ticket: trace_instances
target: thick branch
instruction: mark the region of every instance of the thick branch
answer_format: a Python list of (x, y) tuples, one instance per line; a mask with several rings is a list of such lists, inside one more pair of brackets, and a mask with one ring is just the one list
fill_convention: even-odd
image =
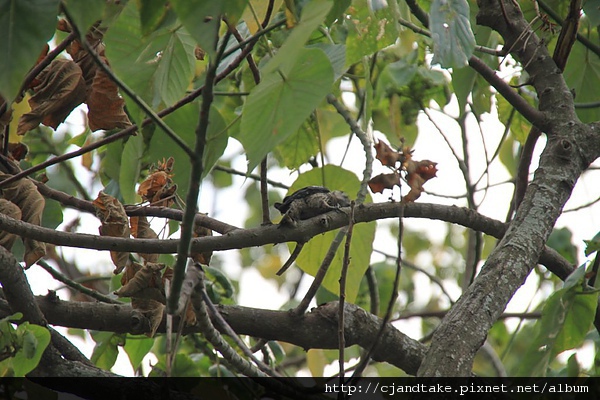
[(419, 376), (470, 376), (474, 355), (484, 342), (488, 332), (517, 290), (522, 285), (543, 252), (545, 243), (580, 174), (600, 153), (600, 148), (597, 135), (587, 126), (580, 123), (575, 114), (572, 96), (565, 83), (560, 71), (548, 53), (547, 49), (534, 33), (514, 2), (505, 0), (480, 0), (477, 21), (498, 31), (504, 38), (506, 45), (521, 62), (528, 73), (538, 94), (540, 109), (545, 115), (545, 122), (541, 127), (548, 135), (548, 141), (540, 160), (540, 165), (508, 230), (483, 267), (481, 273), (446, 316), (434, 335), (428, 353), (419, 370)]
[[(299, 222), (295, 228), (282, 227), (278, 225), (264, 226), (248, 229), (238, 229), (221, 236), (203, 237), (193, 239), (191, 249), (196, 252), (228, 250), (288, 242), (306, 242), (315, 236), (328, 231), (340, 228), (348, 224), (348, 211), (344, 209)], [(62, 232), (37, 226), (13, 219), (0, 213), (0, 230), (37, 240), (62, 246), (107, 250), (162, 254), (175, 253), (179, 241), (175, 239), (168, 240), (152, 239), (131, 239)], [(355, 222), (360, 223), (389, 218), (397, 218), (401, 213), (404, 206), (403, 218), (424, 218), (444, 221), (453, 223), (500, 238), (505, 234), (507, 224), (484, 216), (472, 210), (465, 208), (424, 203), (413, 203), (403, 206), (399, 203), (379, 203), (357, 206), (355, 212)], [(539, 261), (563, 280), (571, 271), (573, 267), (549, 248), (545, 248)]]
[[(318, 307), (303, 315), (297, 317), (286, 311), (276, 311), (236, 306), (218, 306), (220, 314), (237, 334), (292, 343), (307, 350), (313, 348), (338, 349), (337, 325), (338, 315), (338, 302), (332, 302)], [(110, 305), (102, 303), (74, 302), (51, 299), (47, 297), (37, 297), (37, 302), (50, 324), (75, 328), (98, 330), (120, 333), (143, 334), (150, 329), (149, 321), (139, 311), (132, 309), (130, 305)], [(373, 359), (390, 363), (414, 375), (426, 350), (424, 345), (410, 338), (388, 324), (373, 354)], [(358, 345), (364, 348), (369, 348), (381, 324), (381, 319), (352, 304), (345, 304), (345, 337), (347, 346)], [(0, 300), (0, 314), (5, 315), (9, 312), (6, 302)], [(165, 333), (165, 319), (157, 331)], [(198, 328), (186, 328), (185, 333), (198, 332)]]

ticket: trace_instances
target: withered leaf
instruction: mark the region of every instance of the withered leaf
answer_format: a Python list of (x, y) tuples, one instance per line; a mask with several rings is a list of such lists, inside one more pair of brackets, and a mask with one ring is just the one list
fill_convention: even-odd
[[(198, 253), (191, 252), (190, 256), (193, 260), (203, 265), (209, 265), (212, 255), (212, 251), (206, 251)], [(212, 236), (213, 232), (208, 228), (198, 225), (200, 224), (195, 224), (193, 233), (193, 237), (199, 237)]]
[(16, 134), (23, 135), (35, 128), (41, 123), (56, 129), (72, 111), (76, 107), (86, 100), (86, 88), (81, 69), (74, 61), (66, 59), (56, 59), (37, 76), (40, 82), (34, 89), (35, 94), (28, 100), (32, 110), (20, 118)]
[[(115, 294), (120, 297), (134, 297), (138, 298), (147, 297), (155, 298), (154, 294), (150, 296), (143, 293), (146, 288), (156, 289), (162, 293), (163, 289), (161, 270), (165, 268), (165, 264), (152, 263), (148, 263), (141, 268), (134, 267), (135, 272), (132, 278), (128, 278), (122, 287), (115, 291)], [(164, 293), (161, 297), (164, 298)], [(124, 280), (122, 277), (122, 283)]]
[(374, 177), (368, 181), (368, 185), (370, 189), (373, 193), (382, 193), (384, 189), (393, 189), (394, 186), (400, 186), (400, 177), (399, 173), (395, 172), (393, 173), (385, 174), (381, 174)]
[(93, 131), (101, 129), (108, 130), (116, 128), (126, 128), (132, 124), (124, 110), (124, 100), (120, 96), (116, 85), (102, 70), (97, 70), (92, 85), (91, 90), (87, 98), (89, 127)]
[[(129, 222), (123, 206), (117, 199), (100, 191), (98, 196), (93, 202), (96, 212), (97, 217), (101, 220), (102, 224), (99, 230), (101, 236), (105, 236), (129, 238), (130, 234)], [(129, 253), (125, 252), (120, 252), (110, 251), (111, 258), (115, 267), (114, 274), (120, 273), (129, 262)]]
[(153, 205), (158, 206), (170, 207), (174, 203), (177, 186), (173, 182), (171, 173), (174, 165), (174, 160), (171, 156), (169, 159), (159, 162), (157, 166), (152, 166), (150, 170), (150, 174), (139, 186), (137, 193), (142, 197), (143, 201), (147, 201)]
[[(21, 211), (17, 205), (5, 199), (0, 198), (0, 213), (8, 216), (17, 220), (21, 220)], [(0, 245), (10, 251), (15, 241), (18, 236), (5, 231), (0, 231)]]
[[(85, 101), (88, 106), (88, 119), (90, 130), (95, 131), (101, 129), (108, 130), (116, 128), (126, 128), (132, 124), (125, 112), (124, 107), (125, 102), (119, 94), (117, 84), (100, 68), (78, 40), (74, 40), (67, 50), (77, 65), (80, 67), (86, 84), (86, 97)], [(98, 40), (101, 38), (91, 38), (89, 34), (87, 37), (88, 42), (94, 46), (94, 49), (104, 63), (108, 66), (108, 61), (105, 55), (105, 49), (103, 44)]]
[(165, 306), (164, 304), (158, 301), (150, 299), (146, 299), (132, 298), (131, 304), (133, 308), (138, 310), (143, 313), (144, 316), (149, 319), (150, 325), (151, 330), (144, 335), (150, 337), (154, 336), (162, 320)]
[(401, 157), (401, 153), (398, 152), (391, 149), (384, 141), (379, 141), (373, 145), (376, 151), (376, 158), (383, 164), (381, 165), (387, 166), (394, 167), (397, 161), (399, 161)]
[[(134, 238), (154, 239), (158, 239), (158, 235), (153, 231), (150, 225), (145, 216), (141, 216), (139, 217), (130, 217), (130, 223), (131, 233)], [(140, 255), (145, 261), (154, 263), (158, 261), (159, 256), (158, 254), (144, 253), (140, 253)]]
[[(45, 205), (44, 197), (38, 192), (37, 188), (31, 180), (27, 179), (21, 179), (5, 186), (2, 190), (2, 197), (18, 206), (21, 211), (21, 219), (26, 222), (40, 226), (42, 221), (42, 215)], [(45, 243), (30, 239), (24, 238), (23, 240), (25, 248), (24, 261), (27, 269), (47, 253)], [(0, 181), (7, 179), (12, 175), (0, 173)]]
[(432, 178), (436, 176), (437, 170), (436, 163), (428, 160), (418, 161), (411, 160), (406, 164), (407, 175), (406, 179), (408, 184), (411, 189), (407, 195), (402, 200), (404, 203), (413, 202), (420, 197), (421, 193), (424, 191), (423, 184)]

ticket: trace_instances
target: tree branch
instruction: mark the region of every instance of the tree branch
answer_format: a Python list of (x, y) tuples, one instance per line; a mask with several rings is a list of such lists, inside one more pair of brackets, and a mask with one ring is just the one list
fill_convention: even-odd
[(539, 107), (546, 117), (537, 127), (548, 134), (548, 141), (541, 157), (539, 167), (507, 232), (489, 257), (475, 281), (464, 293), (444, 319), (434, 334), (428, 353), (418, 372), (418, 376), (470, 376), (474, 355), (484, 342), (490, 328), (499, 317), (518, 288), (522, 285), (542, 253), (549, 235), (580, 174), (600, 153), (599, 139), (589, 127), (580, 123), (575, 114), (572, 95), (565, 83), (560, 70), (553, 61), (546, 48), (533, 31), (514, 2), (503, 0), (480, 0), (477, 21), (498, 31), (504, 38), (506, 47), (513, 50), (512, 55), (521, 62), (528, 73), (539, 98)]
[[(278, 225), (264, 226), (248, 229), (238, 229), (221, 236), (194, 238), (190, 247), (195, 252), (228, 250), (288, 242), (305, 242), (322, 233), (348, 225), (348, 213), (335, 211), (306, 220), (299, 221), (295, 228), (282, 227)], [(163, 254), (171, 254), (176, 252), (179, 239), (131, 239), (112, 237), (104, 237), (87, 234), (62, 232), (34, 225), (0, 214), (0, 229), (15, 234), (44, 242), (62, 246), (87, 248), (91, 249)], [(506, 224), (465, 208), (424, 203), (411, 203), (404, 206), (403, 218), (424, 218), (444, 221), (454, 223), (501, 239), (507, 228)], [(355, 210), (355, 223), (361, 223), (390, 218), (397, 218), (400, 214), (402, 205), (398, 203), (373, 203), (357, 206)], [(564, 280), (574, 267), (552, 250), (546, 247), (540, 256), (540, 262), (556, 275)]]
[[(291, 343), (307, 350), (313, 348), (338, 349), (338, 302), (332, 302), (320, 306), (301, 316), (296, 316), (286, 311), (277, 311), (235, 306), (218, 305), (218, 310), (229, 326), (238, 334)], [(150, 330), (150, 324), (140, 311), (132, 309), (130, 305), (109, 305), (104, 303), (78, 302), (64, 301), (41, 296), (36, 299), (40, 307), (50, 324), (74, 328), (98, 330), (120, 333), (142, 334)], [(424, 345), (400, 332), (390, 324), (388, 324), (372, 357), (376, 361), (387, 362), (403, 369), (406, 373), (414, 375), (427, 349)], [(352, 304), (345, 303), (344, 328), (347, 346), (358, 345), (364, 348), (370, 348), (381, 324), (381, 319)], [(0, 315), (5, 315), (10, 312), (6, 301), (0, 300)], [(184, 329), (185, 334), (199, 332), (199, 327), (189, 327)], [(166, 325), (164, 318), (157, 332), (164, 333)], [(390, 352), (389, 348), (397, 351)]]

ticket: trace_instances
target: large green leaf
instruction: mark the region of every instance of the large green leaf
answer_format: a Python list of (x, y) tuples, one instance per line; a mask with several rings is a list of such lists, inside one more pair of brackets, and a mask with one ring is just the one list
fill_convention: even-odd
[(384, 7), (374, 11), (369, 8), (370, 1), (364, 0), (354, 0), (352, 7), (348, 8), (346, 23), (348, 30), (346, 41), (347, 50), (346, 53), (346, 65), (349, 66), (355, 64), (364, 56), (369, 55), (394, 43), (398, 38), (398, 31), (393, 12), (390, 7)]
[(43, 353), (50, 342), (50, 333), (47, 328), (37, 325), (26, 323), (24, 323), (17, 328), (17, 332), (23, 335), (23, 347), (12, 360), (12, 367), (14, 372), (14, 376), (19, 377), (23, 377), (37, 366)]
[(8, 102), (12, 102), (18, 94), (20, 88), (27, 73), (34, 65), (45, 45), (52, 37), (55, 31), (59, 0), (0, 0), (0, 61), (0, 96), (4, 97)]
[(102, 18), (107, 2), (104, 0), (89, 0), (85, 1), (75, 0), (64, 0), (63, 2), (69, 14), (74, 21), (81, 34), (84, 35), (91, 27), (94, 24)]
[[(363, 276), (370, 262), (376, 225), (375, 223), (361, 224), (354, 225), (350, 254), (351, 259), (346, 282), (346, 299), (352, 303), (355, 299)], [(327, 165), (323, 168), (316, 168), (300, 175), (290, 188), (288, 194), (306, 186), (316, 185), (325, 186), (333, 190), (341, 190), (347, 193), (351, 198), (355, 197), (360, 186), (359, 180), (354, 173), (333, 165)], [(338, 232), (332, 231), (312, 238), (304, 247), (296, 261), (297, 265), (308, 274), (314, 276), (318, 270), (324, 257), (328, 250), (332, 241)], [(343, 259), (343, 243), (338, 250), (323, 282), (323, 286), (332, 293), (339, 294), (339, 281)], [(369, 194), (366, 201), (371, 201)]]
[(136, 370), (139, 368), (141, 363), (143, 359), (149, 352), (152, 348), (154, 344), (154, 339), (141, 335), (137, 335), (135, 336), (127, 336), (125, 344), (123, 348), (128, 356), (133, 369)]
[[(104, 38), (106, 45), (106, 53), (112, 68), (119, 77), (149, 105), (154, 109), (158, 109), (165, 105), (172, 105), (184, 95), (194, 75), (195, 66), (194, 51), (194, 41), (183, 28), (174, 26), (160, 28), (148, 36), (144, 36), (140, 27), (140, 18), (134, 2), (130, 2), (110, 28)], [(127, 104), (130, 112), (138, 109), (128, 97)], [(145, 116), (139, 110), (133, 117), (138, 121)]]
[(105, 332), (93, 331), (95, 332), (90, 332), (93, 339), (96, 343), (92, 355), (90, 359), (94, 364), (100, 368), (108, 370), (113, 366), (116, 361), (118, 354), (118, 346), (122, 346), (124, 343), (124, 335), (110, 332)]
[[(249, 164), (248, 171), (253, 170), (273, 148), (296, 132), (303, 123), (331, 89), (333, 81), (333, 71), (329, 60), (320, 49), (296, 49), (297, 57), (291, 57), (292, 65), (288, 65), (285, 61), (275, 70), (271, 68), (264, 74), (262, 82), (253, 89), (244, 104), (240, 132), (237, 138), (245, 148)], [(277, 60), (273, 59), (266, 67)]]
[(185, 27), (191, 34), (197, 42), (199, 46), (211, 56), (214, 56), (216, 48), (218, 30), (220, 25), (220, 16), (226, 13), (229, 18), (230, 23), (234, 24), (237, 19), (242, 13), (247, 4), (247, 0), (210, 1), (202, 0), (172, 0), (170, 3)]
[[(151, 138), (148, 153), (148, 162), (153, 163), (172, 156), (175, 160), (173, 181), (178, 185), (177, 193), (182, 197), (189, 189), (189, 170), (190, 160), (188, 154), (171, 140), (164, 132), (156, 129)], [(227, 144), (228, 137), (226, 124), (216, 107), (210, 107), (209, 122), (203, 159), (205, 169), (202, 176), (206, 176), (223, 153)], [(171, 129), (193, 150), (195, 144), (195, 131), (200, 115), (198, 103), (194, 102), (182, 107), (163, 119)]]
[(585, 280), (585, 266), (581, 266), (572, 275), (578, 279), (572, 279), (565, 283), (565, 287), (551, 295), (546, 302), (542, 311), (542, 317), (536, 324), (538, 328), (538, 333), (528, 351), (523, 357), (523, 361), (517, 375), (522, 376), (542, 376), (546, 374), (549, 362), (561, 352), (581, 346), (588, 332), (592, 326), (597, 306), (599, 292), (595, 291), (582, 291), (582, 284)]
[(294, 28), (277, 53), (268, 63), (262, 71), (263, 74), (274, 73), (278, 71), (286, 77), (291, 69), (297, 64), (296, 61), (303, 56), (302, 50), (304, 45), (314, 31), (319, 27), (332, 5), (331, 1), (312, 1), (305, 5), (302, 11), (301, 20)]
[(432, 64), (439, 64), (444, 68), (460, 68), (466, 66), (474, 50), (476, 42), (470, 23), (469, 3), (465, 0), (434, 0), (431, 6), (430, 13), (430, 26), (431, 34), (434, 44), (434, 56), (432, 60)]

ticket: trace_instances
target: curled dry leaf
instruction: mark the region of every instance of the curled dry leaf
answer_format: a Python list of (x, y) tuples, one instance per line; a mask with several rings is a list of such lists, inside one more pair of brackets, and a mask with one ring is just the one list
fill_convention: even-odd
[(410, 160), (406, 168), (407, 172), (407, 183), (411, 189), (407, 195), (402, 200), (404, 203), (413, 202), (420, 197), (421, 193), (424, 191), (423, 184), (430, 179), (436, 176), (437, 170), (437, 163), (427, 160), (419, 161), (417, 162)]
[[(132, 263), (127, 268), (121, 279), (123, 286), (114, 293), (120, 297), (145, 298), (164, 300), (164, 288), (161, 275), (161, 270), (165, 268), (165, 264), (151, 263), (147, 263), (142, 267), (140, 264)], [(149, 291), (145, 289), (156, 289)]]
[[(158, 235), (151, 229), (150, 225), (145, 216), (138, 217), (130, 217), (130, 226), (131, 234), (134, 238), (151, 239), (158, 239)], [(145, 261), (150, 262), (158, 262), (159, 254), (152, 254), (140, 253), (140, 255)]]
[[(8, 216), (12, 218), (17, 220), (21, 220), (21, 211), (17, 205), (5, 199), (0, 198), (0, 213)], [(15, 241), (18, 236), (5, 231), (0, 231), (0, 246), (1, 246), (10, 251)]]
[[(21, 179), (5, 186), (2, 190), (2, 198), (15, 204), (21, 210), (21, 220), (36, 225), (40, 226), (42, 221), (42, 216), (45, 205), (45, 201), (42, 195), (38, 192), (37, 188), (31, 180), (27, 179)], [(27, 269), (47, 253), (45, 243), (30, 239), (24, 238), (23, 240), (25, 248), (24, 261)], [(7, 179), (13, 175), (0, 173), (0, 181)]]
[[(129, 222), (123, 206), (117, 199), (101, 191), (96, 199), (93, 203), (95, 208), (97, 217), (101, 220), (102, 224), (99, 230), (101, 236), (105, 236), (129, 238), (130, 234)], [(120, 252), (110, 251), (111, 259), (116, 267), (113, 273), (116, 274), (120, 273), (129, 263), (129, 253), (125, 252)]]
[(150, 169), (150, 174), (139, 186), (137, 193), (142, 197), (143, 201), (147, 201), (153, 205), (158, 206), (170, 207), (174, 202), (177, 188), (172, 179), (172, 172), (174, 164), (174, 159), (172, 157), (157, 164), (159, 165), (153, 165)]
[(86, 88), (81, 69), (74, 61), (66, 59), (56, 59), (38, 75), (39, 84), (33, 88), (35, 94), (28, 100), (32, 110), (20, 118), (16, 134), (23, 135), (35, 128), (41, 123), (56, 129), (59, 124), (63, 122), (73, 109), (85, 101), (86, 97)]
[(399, 152), (392, 150), (392, 148), (383, 141), (378, 141), (374, 146), (376, 153), (376, 157), (384, 166), (395, 167), (396, 162), (400, 160), (402, 155)]
[(165, 301), (164, 287), (161, 275), (161, 270), (165, 268), (165, 264), (152, 263), (148, 262), (145, 266), (135, 263), (130, 263), (126, 268), (121, 279), (122, 287), (114, 293), (120, 297), (131, 297), (131, 304), (133, 308), (142, 312), (150, 320), (151, 330), (146, 336), (153, 337), (162, 319)]
[[(86, 85), (86, 97), (85, 101), (88, 106), (88, 116), (89, 126), (92, 131), (101, 129), (108, 130), (116, 128), (125, 128), (132, 125), (124, 109), (125, 102), (119, 94), (117, 85), (110, 78), (96, 63), (77, 39), (68, 47), (68, 52), (72, 57), (74, 61), (81, 69)], [(108, 61), (105, 55), (105, 50), (104, 45), (100, 42), (101, 37), (92, 37), (91, 34), (99, 31), (93, 30), (85, 37), (104, 63), (108, 66)]]
[(382, 193), (384, 189), (393, 189), (394, 186), (400, 186), (400, 174), (396, 172), (392, 173), (386, 174), (381, 174), (376, 176), (368, 181), (368, 185), (370, 189), (373, 193)]
[[(212, 251), (208, 251), (204, 252), (197, 253), (191, 252), (190, 256), (193, 260), (201, 264), (205, 265), (209, 265), (212, 255)], [(193, 233), (193, 237), (199, 237), (212, 236), (213, 234), (212, 230), (209, 229), (198, 224), (195, 224)]]
[(150, 299), (144, 299), (132, 298), (131, 304), (133, 308), (140, 311), (149, 320), (150, 324), (150, 332), (145, 333), (146, 336), (150, 337), (154, 336), (162, 320), (165, 307), (165, 305), (158, 301)]

